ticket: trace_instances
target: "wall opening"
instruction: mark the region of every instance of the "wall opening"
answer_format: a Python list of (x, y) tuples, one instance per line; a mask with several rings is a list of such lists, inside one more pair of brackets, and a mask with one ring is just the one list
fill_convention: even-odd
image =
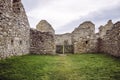
[(22, 45), (22, 40), (20, 40), (19, 44)]
[(90, 42), (88, 41), (84, 42), (87, 44)]
[[(73, 53), (73, 45), (64, 45), (64, 53), (66, 54)], [(61, 54), (63, 54), (63, 45), (56, 45), (56, 53)]]
[(14, 45), (14, 40), (11, 40), (11, 45)]

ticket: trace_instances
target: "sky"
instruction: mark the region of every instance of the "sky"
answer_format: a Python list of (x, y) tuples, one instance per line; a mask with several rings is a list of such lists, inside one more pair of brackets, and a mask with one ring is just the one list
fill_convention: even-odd
[(52, 26), (55, 30), (56, 35), (57, 34), (61, 34), (71, 32), (82, 23), (85, 21), (91, 21), (95, 24), (96, 28), (96, 32), (98, 32), (98, 29), (100, 25), (104, 25), (106, 24), (108, 20), (112, 20), (113, 22), (114, 23), (118, 21), (120, 21), (120, 0), (22, 0), (22, 2), (26, 11), (30, 25), (32, 28), (36, 28), (36, 25), (42, 20), (47, 20)]

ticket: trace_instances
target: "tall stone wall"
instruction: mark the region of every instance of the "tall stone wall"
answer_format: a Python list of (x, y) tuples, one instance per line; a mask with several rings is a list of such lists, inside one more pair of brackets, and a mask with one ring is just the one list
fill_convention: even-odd
[[(106, 35), (103, 36), (105, 37), (101, 37), (97, 40), (99, 41), (99, 46), (98, 44), (99, 48), (99, 52), (107, 53), (114, 56), (119, 57), (120, 57), (120, 22), (116, 22), (118, 23), (115, 23), (111, 29), (112, 30), (108, 30), (106, 31)], [(106, 27), (105, 25), (104, 28)]]
[(33, 54), (55, 54), (55, 42), (54, 35), (48, 32), (41, 32), (35, 29), (30, 29), (30, 53)]
[(10, 56), (17, 55), (28, 54), (29, 52), (29, 25), (25, 11), (21, 2), (21, 0), (0, 0), (0, 58), (5, 58)]
[(88, 21), (85, 22), (81, 24), (80, 25), (79, 27), (75, 29), (72, 33), (72, 43), (74, 46), (74, 53), (84, 53), (91, 52), (95, 52), (96, 50), (97, 44), (96, 46), (97, 41), (95, 33), (95, 26), (92, 22)]

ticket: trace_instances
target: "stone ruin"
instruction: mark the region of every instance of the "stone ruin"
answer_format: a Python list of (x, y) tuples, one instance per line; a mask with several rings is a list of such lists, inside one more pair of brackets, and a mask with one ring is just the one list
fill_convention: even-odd
[[(99, 36), (98, 41), (99, 42), (98, 49), (99, 47), (98, 52), (107, 53), (114, 56), (119, 57), (120, 57), (120, 21), (116, 22), (118, 23), (112, 24), (112, 22), (110, 21), (108, 21), (107, 25), (103, 26), (102, 30), (100, 27), (100, 30), (99, 35), (101, 35), (101, 33), (104, 33), (100, 31), (105, 31), (104, 35), (102, 34), (104, 36)], [(111, 26), (108, 26), (109, 25)]]
[(107, 53), (114, 56), (119, 57), (120, 57), (120, 23), (119, 21), (116, 23), (114, 25), (110, 19), (107, 24), (99, 28), (99, 33), (95, 33), (95, 25), (90, 21), (82, 22), (84, 23), (80, 24), (77, 28), (76, 27), (72, 33), (60, 34), (55, 34), (55, 32), (51, 25), (45, 20), (40, 21), (36, 27), (36, 29), (34, 29), (30, 28), (27, 17), (25, 11), (21, 2), (21, 0), (0, 0), (0, 59), (3, 59), (8, 57), (13, 56), (28, 54), (50, 54), (63, 53), (72, 53), (76, 54), (85, 53), (99, 53), (97, 52), (103, 53)]
[(97, 48), (96, 43), (97, 43), (96, 39), (95, 30), (95, 26), (92, 22), (88, 21), (85, 22), (81, 24), (80, 24), (78, 28), (74, 28), (76, 29), (72, 32), (72, 43), (74, 47), (74, 53), (85, 53), (90, 52), (88, 53), (92, 52), (96, 52), (96, 46)]
[(44, 32), (48, 32), (52, 34), (55, 34), (55, 32), (52, 26), (45, 20), (42, 20), (37, 24), (36, 29), (39, 31)]
[(51, 25), (46, 21), (45, 20), (41, 20), (37, 26), (36, 25), (36, 29), (30, 29), (30, 53), (35, 54), (55, 54), (55, 32)]
[(73, 48), (72, 41), (72, 37), (71, 33), (67, 33), (63, 34), (56, 34), (55, 37), (55, 41), (56, 49), (56, 53), (63, 53), (63, 47), (65, 47), (64, 52), (67, 53), (73, 53)]
[(30, 46), (29, 41), (30, 29), (27, 17), (25, 11), (21, 2), (21, 0), (0, 0), (0, 58), (6, 58), (6, 57), (19, 55), (28, 54), (29, 52), (29, 48)]
[[(56, 35), (56, 40), (55, 40), (56, 45), (62, 44), (63, 45), (67, 40), (68, 45), (73, 45), (73, 52), (74, 54), (79, 53), (77, 54), (84, 53), (105, 53), (118, 57), (120, 57), (120, 21), (119, 21), (114, 24), (113, 25), (112, 20), (109, 20), (106, 25), (102, 26), (100, 26), (99, 31), (99, 33), (95, 33), (95, 26), (92, 22), (88, 21), (84, 22), (81, 24), (80, 24), (78, 28), (74, 28), (76, 29), (71, 33), (67, 34)], [(65, 49), (69, 50), (71, 49), (67, 49), (67, 47)], [(69, 52), (71, 51), (66, 51)], [(57, 46), (56, 47), (57, 49)]]

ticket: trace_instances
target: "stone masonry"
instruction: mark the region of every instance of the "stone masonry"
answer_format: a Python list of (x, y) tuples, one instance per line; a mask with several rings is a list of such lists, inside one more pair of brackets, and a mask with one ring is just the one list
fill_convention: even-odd
[(55, 34), (55, 32), (52, 26), (45, 20), (42, 20), (37, 24), (36, 29), (42, 32), (48, 32), (54, 34)]
[(42, 20), (37, 24), (36, 29), (30, 29), (30, 53), (33, 54), (55, 54), (55, 32), (52, 26), (45, 20)]
[(55, 44), (58, 45), (63, 45), (65, 41), (67, 45), (72, 45), (72, 40), (71, 42), (72, 38), (72, 37), (71, 33), (64, 33), (66, 34), (63, 34), (59, 35), (61, 34), (56, 34), (55, 37)]
[(79, 27), (75, 28), (75, 29), (72, 33), (66, 34), (56, 35), (56, 45), (62, 44), (60, 45), (64, 44), (64, 42), (66, 39), (68, 43), (72, 45), (73, 45), (74, 51), (74, 53), (96, 53), (98, 52), (103, 53), (107, 53), (114, 56), (119, 57), (120, 57), (120, 44), (119, 46), (120, 42), (120, 24), (119, 20), (118, 22), (114, 24), (113, 25), (112, 20), (109, 20), (106, 25), (100, 27), (99, 29), (99, 33), (95, 33), (95, 26), (92, 22), (88, 21), (82, 23)]
[(95, 26), (92, 22), (88, 21), (84, 22), (83, 23), (79, 25), (79, 27), (75, 29), (72, 33), (72, 43), (74, 46), (74, 53), (80, 53), (95, 52), (96, 50), (96, 43), (97, 43), (96, 39), (95, 30)]
[(102, 38), (104, 38), (104, 35), (106, 35), (107, 31), (112, 29), (112, 28), (114, 24), (113, 25), (112, 20), (109, 20), (105, 26), (100, 26), (99, 29), (99, 36)]
[(28, 54), (29, 52), (29, 34), (30, 36), (29, 29), (30, 29), (27, 17), (25, 11), (21, 2), (21, 0), (0, 0), (0, 58), (5, 58), (10, 56), (17, 55)]
[(109, 20), (107, 24), (99, 28), (99, 33), (95, 33), (95, 25), (90, 21), (82, 22), (84, 23), (80, 24), (77, 28), (76, 27), (72, 33), (68, 33), (59, 35), (55, 35), (55, 32), (51, 25), (45, 20), (41, 20), (36, 27), (36, 29), (30, 29), (30, 28), (26, 14), (23, 6), (21, 2), (21, 0), (0, 0), (0, 59), (3, 59), (8, 57), (13, 56), (28, 54), (55, 54), (57, 44), (58, 45), (66, 45), (66, 50), (69, 50), (66, 52), (80, 53), (97, 53), (95, 52), (107, 53), (114, 56), (119, 57), (120, 57), (120, 21), (114, 24), (113, 25), (112, 20)]
[(48, 32), (41, 32), (35, 29), (30, 29), (30, 53), (35, 54), (55, 54), (55, 46), (54, 35)]
[[(120, 22), (118, 22), (116, 23), (112, 26), (105, 26), (103, 27), (104, 31), (106, 28), (106, 27), (110, 27), (112, 28), (106, 31), (105, 32), (107, 33), (105, 35), (101, 37), (101, 35), (98, 40), (99, 44), (98, 47), (99, 45), (99, 52), (106, 53), (107, 53), (114, 56), (119, 57), (120, 57)], [(107, 23), (107, 25), (111, 25), (111, 21), (110, 23)], [(102, 33), (103, 33), (103, 32), (99, 32)]]

